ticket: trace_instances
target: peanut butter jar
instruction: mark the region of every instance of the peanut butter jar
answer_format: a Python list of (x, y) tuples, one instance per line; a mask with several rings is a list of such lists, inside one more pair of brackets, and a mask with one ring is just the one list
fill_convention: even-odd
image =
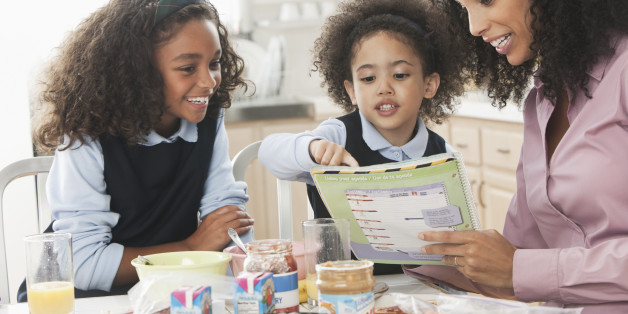
[(332, 261), (323, 263), (316, 265), (317, 279), (319, 313), (373, 313), (374, 307), (374, 299), (373, 290), (375, 283), (373, 272), (373, 262), (369, 261), (356, 261), (348, 260), (346, 261)]

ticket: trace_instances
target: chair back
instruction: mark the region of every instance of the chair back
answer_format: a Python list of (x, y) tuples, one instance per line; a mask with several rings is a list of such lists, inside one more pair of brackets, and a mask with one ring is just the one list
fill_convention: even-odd
[[(24, 159), (11, 163), (0, 171), (0, 255), (0, 283), (0, 304), (8, 304), (10, 300), (9, 282), (8, 275), (9, 275), (8, 268), (6, 247), (4, 230), (6, 230), (3, 218), (3, 198), (5, 189), (10, 183), (16, 179), (27, 176), (35, 176), (36, 181), (39, 174), (49, 173), (54, 157), (50, 156), (42, 156), (40, 157), (33, 157)], [(37, 216), (38, 220), (38, 231), (41, 231), (51, 220), (50, 215), (42, 213), (39, 209), (39, 203)]]
[[(279, 238), (293, 240), (292, 204), (291, 182), (286, 180), (277, 179), (278, 214), (279, 220)], [(234, 177), (236, 181), (244, 181), (246, 170), (250, 163), (256, 159), (257, 159), (259, 149), (261, 145), (261, 141), (257, 141), (248, 145), (236, 154), (232, 160), (232, 165)]]

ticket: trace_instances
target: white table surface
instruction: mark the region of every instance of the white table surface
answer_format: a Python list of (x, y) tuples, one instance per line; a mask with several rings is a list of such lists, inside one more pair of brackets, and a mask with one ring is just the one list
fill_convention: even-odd
[[(75, 314), (119, 314), (130, 313), (134, 310), (127, 295), (115, 296), (89, 298), (75, 299)], [(376, 282), (384, 282), (389, 285), (389, 289), (388, 293), (403, 293), (416, 295), (420, 295), (421, 299), (428, 300), (436, 299), (437, 295), (443, 291), (437, 288), (402, 274), (386, 275), (376, 276)], [(28, 314), (28, 307), (26, 303), (14, 304), (9, 305), (5, 304), (0, 305), (0, 314)], [(385, 306), (391, 306), (395, 304), (389, 304), (393, 300), (385, 295), (376, 301), (376, 306), (380, 307)], [(308, 312), (308, 309), (302, 306), (301, 311)], [(227, 306), (228, 313), (230, 306)]]

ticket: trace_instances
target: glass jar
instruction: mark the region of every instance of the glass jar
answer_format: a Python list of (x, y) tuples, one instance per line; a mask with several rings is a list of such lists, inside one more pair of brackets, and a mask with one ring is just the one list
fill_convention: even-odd
[(317, 279), (319, 313), (323, 312), (328, 313), (336, 313), (340, 310), (339, 306), (344, 308), (343, 313), (348, 310), (352, 313), (372, 313), (374, 310), (374, 299), (373, 290), (375, 283), (373, 272), (373, 262), (365, 260), (361, 261), (330, 261), (316, 265)]
[(275, 297), (276, 301), (275, 312), (298, 312), (299, 308), (298, 279), (297, 264), (292, 252), (292, 244), (289, 240), (279, 239), (266, 239), (253, 241), (246, 244), (248, 254), (244, 262), (244, 270), (248, 272), (272, 272), (275, 289)]

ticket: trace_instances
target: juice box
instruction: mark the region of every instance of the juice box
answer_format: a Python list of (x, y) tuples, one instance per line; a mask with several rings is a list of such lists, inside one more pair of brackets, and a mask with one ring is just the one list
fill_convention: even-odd
[(211, 286), (182, 286), (171, 293), (171, 301), (170, 314), (212, 314)]
[(235, 278), (234, 303), (234, 309), (236, 314), (263, 314), (273, 312), (275, 305), (275, 291), (274, 287), (273, 274), (269, 272), (244, 272)]

